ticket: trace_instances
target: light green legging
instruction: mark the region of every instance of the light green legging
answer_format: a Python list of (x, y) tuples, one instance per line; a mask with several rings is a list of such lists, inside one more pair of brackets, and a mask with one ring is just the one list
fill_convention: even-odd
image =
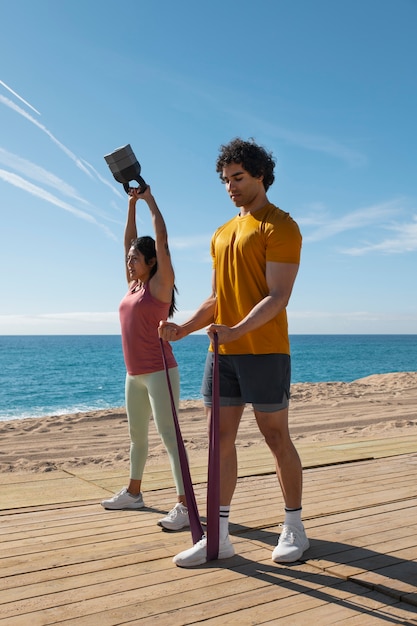
[[(126, 374), (125, 390), (126, 408), (131, 442), (130, 453), (130, 479), (142, 480), (144, 469), (148, 454), (148, 435), (150, 418), (152, 414), (158, 432), (167, 450), (178, 496), (184, 494), (184, 490), (171, 402), (165, 370), (153, 373), (133, 376)], [(174, 401), (178, 415), (180, 384), (178, 367), (168, 369)]]

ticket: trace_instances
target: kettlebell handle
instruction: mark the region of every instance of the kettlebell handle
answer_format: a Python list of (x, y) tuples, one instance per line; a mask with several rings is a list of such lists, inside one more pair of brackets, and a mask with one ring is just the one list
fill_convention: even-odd
[[(141, 176), (138, 176), (136, 180), (139, 184), (139, 194), (143, 193), (147, 188), (148, 186), (144, 180)], [(123, 188), (128, 195), (131, 189), (130, 184), (125, 182), (124, 184), (123, 182)]]

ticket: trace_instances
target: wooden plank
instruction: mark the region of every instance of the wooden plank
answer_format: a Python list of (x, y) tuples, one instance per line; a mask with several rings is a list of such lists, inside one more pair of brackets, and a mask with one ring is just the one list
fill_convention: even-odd
[[(387, 624), (414, 624), (416, 620), (410, 621), (410, 612), (413, 616), (409, 606), (401, 603), (391, 603), (386, 597), (375, 592), (344, 599), (339, 604), (326, 602), (294, 614), (282, 616), (281, 611), (281, 606), (279, 606), (280, 613), (279, 624), (283, 626), (309, 626), (315, 623), (321, 626), (331, 626), (342, 623), (348, 626), (367, 626)], [(264, 626), (276, 624), (275, 620), (261, 622)]]
[(18, 508), (30, 505), (34, 503), (41, 504), (64, 503), (94, 498), (101, 499), (108, 494), (98, 486), (75, 477), (66, 476), (53, 479), (42, 480), (35, 482), (29, 482), (22, 487), (17, 489), (15, 484), (2, 485), (0, 496), (0, 508)]

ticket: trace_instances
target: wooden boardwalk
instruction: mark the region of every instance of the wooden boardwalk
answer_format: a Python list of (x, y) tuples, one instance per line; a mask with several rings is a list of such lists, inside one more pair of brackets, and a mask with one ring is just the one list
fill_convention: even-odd
[[(155, 521), (173, 505), (173, 481), (167, 467), (149, 467), (144, 484), (146, 508), (141, 511), (104, 511), (98, 502), (121, 487), (126, 478), (112, 471), (79, 469), (73, 473), (58, 471), (34, 475), (12, 474), (0, 476), (0, 626), (32, 626), (54, 624), (77, 626), (94, 626), (158, 624), (171, 626), (229, 624), (242, 626), (253, 624), (328, 625), (417, 624), (417, 438), (405, 437), (393, 439), (343, 441), (298, 445), (304, 468), (304, 518), (311, 545), (304, 561), (289, 565), (277, 565), (270, 560), (282, 517), (282, 501), (268, 450), (247, 448), (239, 453), (239, 479), (231, 514), (231, 537), (237, 553), (233, 558), (190, 569), (176, 568), (171, 557), (192, 544), (189, 530), (176, 533), (162, 532)], [(200, 513), (205, 514), (206, 467), (203, 461), (191, 468)]]

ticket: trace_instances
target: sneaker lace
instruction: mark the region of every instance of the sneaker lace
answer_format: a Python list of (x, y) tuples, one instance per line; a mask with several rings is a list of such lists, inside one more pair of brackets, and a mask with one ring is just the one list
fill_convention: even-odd
[(198, 545), (200, 547), (205, 547), (206, 543), (207, 540), (205, 535), (204, 534), (201, 538), (195, 545)]
[(178, 510), (176, 506), (174, 508), (170, 510), (167, 516), (170, 520), (174, 520), (177, 516), (178, 512)]
[(120, 496), (125, 495), (123, 494), (127, 493), (127, 488), (124, 487), (112, 497), (112, 499), (116, 499)]
[(282, 530), (280, 534), (279, 542), (281, 543), (284, 542), (288, 544), (293, 544), (295, 541), (295, 535), (294, 531), (290, 526), (286, 525), (281, 526)]

